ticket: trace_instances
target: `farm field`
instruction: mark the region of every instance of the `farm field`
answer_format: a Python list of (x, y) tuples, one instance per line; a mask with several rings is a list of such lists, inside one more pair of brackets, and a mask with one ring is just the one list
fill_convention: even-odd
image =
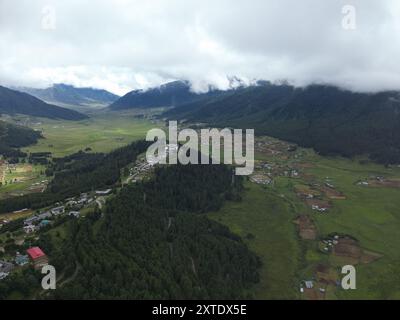
[[(247, 182), (243, 201), (238, 203), (228, 203), (218, 212), (213, 213), (209, 216), (225, 224), (234, 232), (242, 236), (246, 243), (261, 257), (263, 264), (261, 275), (261, 282), (257, 290), (256, 297), (260, 299), (272, 298), (331, 299), (398, 299), (400, 295), (400, 238), (397, 233), (400, 228), (400, 189), (395, 182), (400, 176), (400, 168), (383, 166), (371, 163), (337, 157), (322, 157), (307, 149), (299, 148), (289, 153), (289, 144), (270, 138), (262, 138), (263, 143), (256, 149), (256, 169), (254, 174), (256, 183)], [(355, 264), (357, 272), (357, 289), (346, 291), (338, 287), (341, 267), (348, 264)], [(306, 280), (313, 280), (314, 288), (301, 293), (300, 288)], [(307, 217), (301, 220), (303, 229), (300, 229), (299, 216)]]
[(2, 164), (0, 167), (0, 179), (1, 183), (0, 190), (0, 199), (8, 198), (9, 197), (18, 196), (29, 193), (41, 192), (46, 186), (47, 178), (44, 173), (45, 169), (45, 166), (39, 165), (33, 165), (25, 163), (15, 164), (16, 165), (8, 164)]

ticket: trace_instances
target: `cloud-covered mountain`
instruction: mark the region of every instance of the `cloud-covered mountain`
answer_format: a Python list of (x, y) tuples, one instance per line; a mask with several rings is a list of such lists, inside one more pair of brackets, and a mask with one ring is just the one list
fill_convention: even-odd
[(135, 90), (128, 93), (113, 103), (108, 107), (112, 110), (121, 110), (135, 108), (143, 108), (168, 107), (177, 106), (215, 96), (222, 92), (218, 90), (211, 90), (206, 93), (197, 93), (192, 91), (189, 81), (174, 81), (146, 90)]
[(228, 92), (224, 95), (180, 106), (169, 111), (163, 115), (172, 120), (183, 120), (204, 123), (219, 127), (254, 128), (257, 134), (270, 135), (300, 144), (307, 147), (312, 147), (324, 154), (338, 154), (346, 156), (364, 155), (368, 154), (374, 159), (384, 163), (400, 163), (400, 92), (390, 91), (375, 93), (357, 93), (330, 86), (314, 85), (303, 88), (298, 88), (288, 85), (273, 85), (266, 82), (264, 85), (254, 86)]

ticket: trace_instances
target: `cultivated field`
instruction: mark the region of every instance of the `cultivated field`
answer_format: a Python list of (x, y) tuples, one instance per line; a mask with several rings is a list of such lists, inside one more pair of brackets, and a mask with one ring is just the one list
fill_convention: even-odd
[(0, 199), (16, 196), (20, 196), (24, 194), (31, 193), (42, 192), (46, 186), (47, 182), (47, 179), (44, 173), (45, 167), (41, 165), (34, 165), (21, 163), (19, 164), (8, 164), (4, 163), (0, 168), (0, 180), (1, 184), (0, 189)]

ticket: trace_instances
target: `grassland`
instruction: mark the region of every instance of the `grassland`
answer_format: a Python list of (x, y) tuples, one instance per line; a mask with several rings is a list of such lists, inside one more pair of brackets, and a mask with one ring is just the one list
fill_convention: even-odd
[[(47, 179), (44, 173), (45, 167), (41, 165), (34, 165), (21, 163), (16, 165), (2, 165), (0, 168), (0, 175), (2, 184), (0, 188), (0, 200), (12, 196), (17, 196), (28, 193), (33, 192), (40, 192), (46, 186), (40, 182)], [(35, 187), (34, 184), (38, 184)]]
[(157, 126), (149, 121), (135, 118), (134, 115), (129, 115), (113, 114), (112, 116), (100, 113), (87, 120), (78, 122), (47, 120), (41, 119), (33, 124), (32, 127), (37, 130), (41, 130), (45, 139), (41, 139), (38, 144), (26, 148), (22, 151), (29, 152), (52, 152), (54, 156), (59, 157), (89, 148), (94, 152), (108, 152), (136, 140), (144, 138), (148, 130)]
[(261, 258), (263, 265), (260, 276), (261, 280), (255, 291), (255, 297), (258, 299), (294, 299), (298, 298), (296, 290), (296, 271), (299, 267), (300, 248), (296, 238), (296, 233), (294, 225), (290, 221), (295, 217), (289, 203), (274, 192), (269, 191), (262, 187), (253, 183), (247, 182), (243, 200), (240, 202), (230, 202), (226, 205), (220, 211), (209, 214), (209, 217), (226, 225), (235, 233), (241, 236), (251, 249)]
[[(92, 114), (89, 120), (81, 121), (62, 121), (22, 116), (8, 117), (7, 120), (16, 123), (32, 127), (33, 129), (42, 131), (44, 139), (40, 139), (38, 143), (23, 149), (26, 153), (41, 152), (51, 152), (54, 157), (62, 157), (76, 152), (80, 150), (91, 150), (91, 152), (108, 152), (120, 147), (126, 145), (135, 140), (144, 139), (148, 130), (155, 127), (160, 127), (160, 125), (142, 118), (138, 119), (135, 112), (127, 113), (114, 113), (110, 114), (98, 111), (97, 114)], [(47, 179), (44, 174), (45, 167), (40, 165), (21, 164), (14, 166), (4, 165), (0, 167), (0, 180), (3, 184), (0, 188), (0, 199), (16, 196), (28, 193), (41, 191), (45, 186), (42, 181)], [(33, 184), (37, 184), (36, 188)]]
[(347, 201), (334, 201), (334, 207), (328, 215), (315, 215), (315, 220), (320, 233), (324, 235), (334, 232), (349, 234), (359, 240), (362, 247), (375, 252), (382, 254), (382, 258), (375, 262), (357, 267), (357, 290), (346, 291), (342, 290), (337, 291), (337, 298), (394, 299), (400, 298), (400, 189), (396, 188), (389, 188), (365, 187), (357, 185), (357, 181), (373, 176), (383, 176), (388, 178), (399, 177), (400, 171), (398, 167), (388, 168), (374, 164), (361, 165), (356, 161), (338, 158), (323, 158), (315, 155), (310, 159), (317, 165), (309, 171), (320, 180), (329, 177), (336, 187), (346, 195)]
[[(300, 214), (307, 214), (312, 218), (318, 231), (318, 238), (322, 239), (333, 233), (348, 235), (357, 239), (361, 248), (383, 256), (376, 261), (366, 264), (357, 264), (357, 289), (347, 291), (332, 285), (327, 288), (325, 299), (400, 299), (400, 188), (361, 186), (357, 182), (379, 176), (389, 179), (400, 177), (400, 168), (396, 167), (387, 168), (373, 163), (361, 164), (357, 159), (353, 160), (336, 157), (321, 157), (311, 150), (298, 148), (296, 159), (285, 152), (280, 155), (257, 152), (256, 159), (266, 161), (278, 167), (294, 167), (299, 162), (307, 164), (300, 172), (300, 176), (295, 178), (275, 173), (274, 184), (264, 186), (247, 182), (243, 201), (239, 203), (228, 203), (218, 212), (211, 213), (210, 217), (230, 227), (232, 231), (243, 237), (250, 248), (260, 256), (263, 262), (261, 273), (261, 281), (256, 290), (256, 297), (260, 299), (305, 298), (299, 291), (300, 281), (315, 278), (315, 267), (322, 264), (330, 266), (332, 273), (337, 275), (339, 281), (341, 265), (350, 264), (348, 260), (321, 252), (318, 246), (318, 240), (300, 240), (293, 222), (294, 218)], [(296, 194), (299, 189), (306, 188), (313, 183), (323, 185), (327, 180), (339, 191), (345, 195), (345, 200), (331, 200), (332, 207), (326, 214), (315, 211), (302, 199)]]

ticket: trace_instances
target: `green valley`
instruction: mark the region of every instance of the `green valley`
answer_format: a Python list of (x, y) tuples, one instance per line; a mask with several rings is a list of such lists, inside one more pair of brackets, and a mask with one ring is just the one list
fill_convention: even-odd
[[(228, 226), (243, 238), (252, 250), (262, 258), (263, 264), (257, 297), (261, 299), (269, 298), (336, 299), (395, 299), (399, 297), (400, 288), (388, 280), (400, 273), (400, 257), (398, 249), (400, 245), (398, 234), (400, 226), (400, 188), (383, 185), (375, 186), (374, 181), (378, 178), (390, 182), (400, 178), (400, 168), (395, 166), (387, 168), (361, 159), (352, 160), (338, 157), (323, 157), (308, 149), (299, 148), (291, 152), (287, 151), (290, 145), (276, 139), (263, 137), (258, 144), (264, 150), (257, 150), (256, 158), (258, 165), (253, 176), (258, 177), (257, 183), (247, 182), (242, 203), (227, 203), (220, 211), (212, 213), (210, 217)], [(352, 248), (356, 251), (359, 246), (366, 255), (358, 263), (352, 255), (345, 252), (340, 256), (324, 250), (328, 239), (334, 234), (343, 237), (349, 236), (357, 240)], [(344, 264), (357, 264), (357, 290), (344, 291), (336, 285), (341, 278), (340, 271)], [(315, 227), (315, 239), (302, 239), (296, 229), (295, 219), (300, 215), (308, 216)], [(301, 293), (300, 289), (306, 280), (313, 281), (316, 288), (309, 292)], [(329, 208), (325, 211), (319, 211), (311, 201), (318, 203), (329, 203)], [(312, 200), (304, 198), (302, 192), (315, 195)], [(290, 174), (291, 169), (297, 174)]]

